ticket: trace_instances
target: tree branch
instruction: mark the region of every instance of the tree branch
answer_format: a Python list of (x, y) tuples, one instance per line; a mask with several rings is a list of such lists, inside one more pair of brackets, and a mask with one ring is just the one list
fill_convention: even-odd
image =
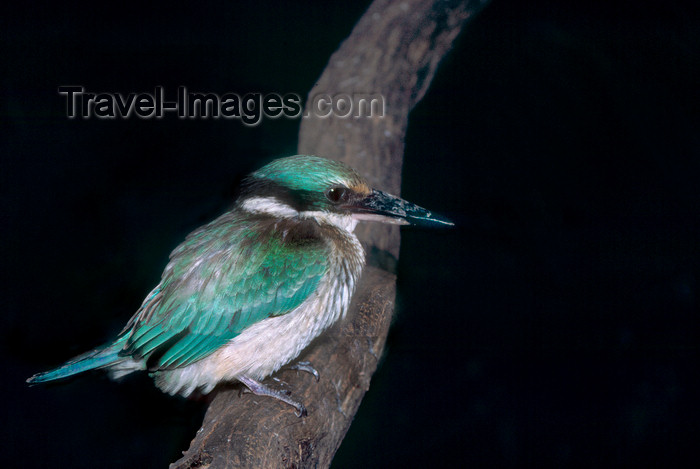
[[(401, 0), (376, 0), (370, 7), (332, 58), (309, 96), (306, 109), (313, 114), (302, 122), (298, 147), (301, 154), (314, 154), (345, 161), (366, 177), (373, 186), (395, 194), (399, 194), (403, 150), (409, 112), (424, 95), (442, 58), (448, 51), (467, 19), (480, 10), (485, 2), (477, 1)], [(206, 413), (203, 425), (183, 458), (171, 465), (171, 469), (246, 467), (327, 467), (345, 435), (365, 393), (383, 350), (393, 311), (395, 292), (395, 275), (375, 267), (367, 267), (356, 292), (347, 318), (322, 335), (302, 354), (301, 359), (310, 361), (321, 375), (318, 383), (308, 374), (281, 370), (276, 376), (284, 385), (268, 377), (266, 384), (291, 390), (293, 397), (306, 405), (309, 415), (299, 419), (289, 406), (272, 399), (245, 394), (239, 397), (239, 388), (221, 388)], [(340, 94), (352, 96), (358, 94), (384, 97), (384, 114), (371, 117), (313, 117), (314, 97), (321, 95), (336, 97)], [(356, 232), (367, 249), (371, 264), (387, 266), (387, 259), (397, 259), (399, 250), (399, 228), (375, 224), (359, 225)]]

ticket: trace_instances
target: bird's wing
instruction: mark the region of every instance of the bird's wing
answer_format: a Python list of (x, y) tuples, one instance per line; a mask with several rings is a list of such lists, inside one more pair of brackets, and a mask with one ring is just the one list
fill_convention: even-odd
[(271, 222), (254, 231), (246, 229), (229, 214), (192, 233), (171, 255), (171, 260), (164, 272), (161, 283), (154, 289), (122, 333), (129, 336), (123, 353), (146, 360), (150, 370), (170, 369), (188, 365), (207, 356), (248, 327), (264, 319), (289, 313), (313, 293), (328, 268), (329, 247), (318, 234), (315, 224), (298, 223), (279, 226)]

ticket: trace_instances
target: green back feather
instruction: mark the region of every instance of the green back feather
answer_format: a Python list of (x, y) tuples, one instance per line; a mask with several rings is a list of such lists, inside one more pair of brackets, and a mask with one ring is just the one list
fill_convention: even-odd
[[(147, 359), (150, 369), (165, 369), (186, 366), (210, 354), (250, 326), (264, 319), (289, 313), (312, 294), (327, 271), (328, 247), (316, 233), (313, 221), (284, 225), (284, 222), (254, 218), (243, 221), (228, 213), (191, 234), (171, 255), (171, 260), (164, 272), (161, 283), (154, 289), (122, 333), (129, 336), (124, 353)], [(252, 222), (257, 229), (245, 229)]]

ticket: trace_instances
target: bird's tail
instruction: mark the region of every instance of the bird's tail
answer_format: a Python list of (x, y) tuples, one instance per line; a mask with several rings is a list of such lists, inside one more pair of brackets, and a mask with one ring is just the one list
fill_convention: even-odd
[(28, 379), (26, 383), (33, 384), (56, 380), (71, 376), (85, 371), (117, 365), (130, 359), (128, 357), (120, 356), (120, 352), (123, 348), (126, 337), (122, 337), (113, 343), (98, 348), (78, 356), (55, 369), (45, 372), (36, 374)]

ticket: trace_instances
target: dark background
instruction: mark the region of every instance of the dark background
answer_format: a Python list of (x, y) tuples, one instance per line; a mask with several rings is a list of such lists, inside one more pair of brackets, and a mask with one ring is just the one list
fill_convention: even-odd
[[(438, 232), (404, 229), (400, 259), (398, 309), (383, 361), (333, 467), (627, 467), (694, 467), (698, 464), (699, 394), (700, 169), (699, 14), (684, 4), (672, 2), (495, 1), (464, 30), (425, 98), (411, 115), (404, 159), (403, 197), (452, 217), (458, 226)], [(164, 467), (186, 449), (203, 416), (204, 404), (162, 395), (144, 375), (116, 384), (97, 372), (61, 384), (28, 388), (23, 380), (106, 341), (118, 332), (158, 280), (169, 253), (189, 232), (229, 207), (239, 178), (275, 157), (295, 153), (299, 120), (281, 118), (250, 128), (235, 120), (138, 120), (67, 120), (59, 85), (84, 85), (88, 91), (149, 92), (158, 84), (172, 94), (180, 84), (194, 91), (308, 93), (327, 62), (369, 3), (276, 2), (129, 3), (111, 7), (96, 3), (2, 6), (1, 239), (2, 272), (0, 350), (3, 375), (0, 443), (5, 467)]]

